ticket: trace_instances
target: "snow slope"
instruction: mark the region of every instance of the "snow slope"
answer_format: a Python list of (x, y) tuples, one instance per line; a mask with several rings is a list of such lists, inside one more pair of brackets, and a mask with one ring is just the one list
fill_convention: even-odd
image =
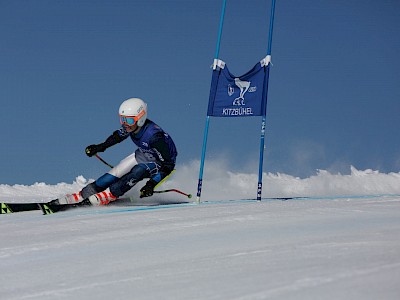
[(2, 299), (400, 299), (400, 263), (400, 197), (377, 197), (274, 201), (217, 201), (209, 203), (150, 207), (111, 207), (80, 209), (42, 217), (39, 211), (1, 215), (0, 263), (1, 275), (0, 295)]
[[(171, 193), (162, 197), (137, 201), (135, 206), (119, 206), (77, 209), (44, 216), (38, 211), (0, 215), (0, 299), (231, 299), (400, 299), (400, 211), (399, 174), (382, 174), (372, 170), (360, 171), (353, 169), (350, 175), (330, 174), (322, 170), (313, 178), (302, 179), (280, 174), (266, 174), (265, 185), (277, 196), (298, 195), (315, 197), (283, 201), (268, 199), (259, 202), (252, 200), (240, 200), (247, 181), (253, 180), (253, 175), (226, 173), (225, 179), (219, 177), (221, 170), (204, 185), (204, 203), (150, 206), (159, 202), (187, 201), (182, 196)], [(73, 190), (87, 180), (78, 176), (76, 183), (51, 186), (41, 183), (30, 186), (1, 186), (0, 196), (26, 201), (36, 194), (60, 193)], [(167, 183), (191, 192), (190, 177), (182, 165), (180, 171)], [(237, 194), (229, 196), (222, 192), (234, 184), (243, 186), (234, 190)], [(254, 192), (250, 189), (245, 196), (251, 198)], [(330, 196), (336, 188), (340, 196)]]

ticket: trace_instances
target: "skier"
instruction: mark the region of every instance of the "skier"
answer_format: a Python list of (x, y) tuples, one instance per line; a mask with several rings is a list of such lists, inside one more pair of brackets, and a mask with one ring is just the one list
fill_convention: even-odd
[(103, 205), (115, 200), (127, 192), (140, 181), (146, 178), (150, 178), (140, 191), (140, 197), (148, 197), (153, 195), (154, 188), (159, 182), (173, 171), (176, 161), (177, 151), (174, 143), (171, 137), (161, 128), (152, 121), (147, 118), (147, 105), (142, 99), (136, 98), (130, 98), (121, 104), (119, 110), (120, 122), (122, 126), (106, 139), (104, 143), (90, 145), (86, 147), (85, 152), (90, 158), (99, 152), (103, 152), (108, 148), (130, 137), (138, 148), (135, 152), (125, 158), (116, 166), (93, 182), (84, 187), (79, 193), (70, 194), (54, 201), (59, 204), (70, 204), (89, 201), (93, 205)]

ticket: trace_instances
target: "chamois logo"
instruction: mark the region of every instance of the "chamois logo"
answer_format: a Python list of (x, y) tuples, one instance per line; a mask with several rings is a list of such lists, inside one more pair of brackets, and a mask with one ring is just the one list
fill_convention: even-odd
[(245, 102), (244, 96), (250, 87), (251, 82), (249, 81), (242, 81), (238, 78), (235, 78), (235, 83), (240, 89), (240, 94), (238, 98), (237, 98), (233, 101), (233, 105), (245, 105), (244, 100)]
[[(232, 105), (237, 106), (244, 106), (246, 105), (245, 100), (245, 96), (246, 92), (252, 93), (257, 91), (257, 87), (255, 86), (251, 86), (251, 82), (249, 81), (243, 81), (238, 78), (235, 78), (234, 81), (235, 81), (235, 85), (240, 89), (239, 96), (233, 100)], [(229, 84), (228, 87), (227, 92), (229, 97), (231, 97), (235, 92), (235, 87)]]

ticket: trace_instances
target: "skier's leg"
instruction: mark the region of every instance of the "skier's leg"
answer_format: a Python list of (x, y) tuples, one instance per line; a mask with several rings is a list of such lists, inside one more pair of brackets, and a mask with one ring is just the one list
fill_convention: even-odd
[(138, 182), (144, 178), (148, 177), (149, 174), (145, 165), (143, 164), (138, 164), (133, 167), (131, 171), (123, 176), (115, 182), (106, 190), (89, 196), (88, 198), (89, 202), (93, 205), (105, 205), (112, 201), (114, 201), (124, 194), (129, 190)]
[(118, 180), (124, 175), (130, 171), (137, 163), (135, 156), (135, 153), (134, 153), (121, 160), (119, 164), (93, 182), (87, 185), (78, 193), (68, 194), (56, 200), (58, 204), (73, 204), (81, 202), (85, 199), (89, 198), (90, 196), (101, 192), (105, 190), (112, 184)]
[[(129, 173), (126, 174), (112, 184), (111, 184), (109, 188), (102, 192), (89, 196), (89, 200), (91, 204), (96, 205), (104, 205), (116, 200), (120, 197), (126, 193), (132, 188), (140, 181), (146, 178), (151, 178), (142, 189), (141, 191), (141, 197), (147, 197), (152, 195), (154, 187), (167, 175), (171, 172), (166, 173), (160, 170), (160, 165), (154, 162), (147, 162), (145, 163), (140, 163), (134, 166)], [(142, 191), (144, 189), (146, 191)]]
[(117, 181), (110, 186), (110, 192), (117, 198), (123, 195), (136, 185), (137, 183), (145, 178), (149, 178), (150, 174), (145, 164), (141, 163), (135, 166), (134, 166), (130, 172), (123, 176)]
[(149, 162), (147, 158), (139, 149), (135, 151), (135, 157), (137, 164), (131, 168), (132, 169), (128, 172), (118, 180), (113, 183), (110, 187), (110, 191), (114, 196), (119, 197), (123, 195), (136, 185), (137, 183), (145, 178), (150, 178), (158, 174), (160, 170), (160, 166), (155, 162)]
[(135, 153), (134, 153), (123, 159), (120, 163), (108, 172), (99, 178), (94, 182), (88, 185), (81, 190), (81, 195), (82, 199), (86, 199), (90, 196), (101, 192), (105, 190), (110, 186), (117, 181), (123, 176), (129, 172), (137, 163), (135, 156)]

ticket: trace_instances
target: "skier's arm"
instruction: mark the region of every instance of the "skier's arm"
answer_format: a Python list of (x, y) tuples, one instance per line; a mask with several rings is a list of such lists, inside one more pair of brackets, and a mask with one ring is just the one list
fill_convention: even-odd
[(122, 141), (127, 138), (128, 135), (125, 135), (121, 130), (117, 130), (113, 132), (113, 134), (108, 137), (104, 143), (98, 144), (89, 145), (85, 150), (86, 154), (90, 157), (94, 155), (99, 152), (103, 152), (108, 148)]
[(127, 137), (122, 137), (120, 136), (120, 132), (121, 131), (117, 130), (113, 132), (113, 134), (108, 137), (105, 142), (101, 144), (104, 148), (104, 150), (110, 147), (115, 145), (115, 144), (119, 143), (125, 139)]

